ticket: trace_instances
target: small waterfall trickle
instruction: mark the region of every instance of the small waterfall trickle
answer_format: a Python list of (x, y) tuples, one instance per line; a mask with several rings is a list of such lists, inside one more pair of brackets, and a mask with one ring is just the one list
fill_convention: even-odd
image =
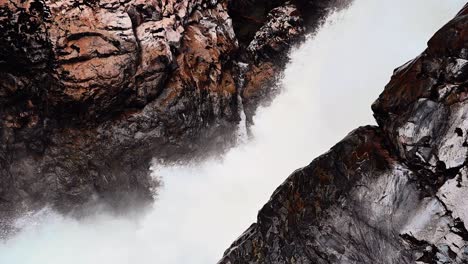
[(242, 94), (245, 84), (245, 74), (247, 71), (249, 66), (247, 63), (239, 62), (237, 63), (238, 71), (238, 75), (237, 86), (238, 91), (237, 95), (238, 107), (238, 112), (240, 117), (240, 121), (237, 128), (237, 133), (236, 137), (237, 139), (237, 143), (240, 144), (247, 142), (248, 138), (248, 133), (247, 120), (246, 115), (244, 110)]

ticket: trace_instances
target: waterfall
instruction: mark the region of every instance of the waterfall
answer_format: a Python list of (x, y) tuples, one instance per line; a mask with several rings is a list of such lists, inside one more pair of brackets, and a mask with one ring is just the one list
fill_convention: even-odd
[(248, 138), (248, 134), (247, 121), (246, 115), (244, 109), (243, 103), (242, 94), (245, 84), (245, 74), (248, 69), (249, 65), (245, 63), (239, 62), (238, 61), (237, 65), (239, 69), (239, 78), (237, 82), (238, 90), (237, 100), (238, 102), (238, 112), (240, 117), (240, 121), (237, 130), (237, 143), (240, 144), (246, 143)]
[[(17, 222), (24, 228), (16, 236), (0, 243), (0, 263), (11, 264), (127, 264), (131, 263), (146, 264), (199, 264), (214, 263), (221, 258), (223, 252), (256, 218), (257, 212), (275, 189), (294, 170), (305, 165), (322, 153), (356, 127), (374, 123), (369, 107), (388, 81), (393, 69), (420, 53), (426, 46), (426, 41), (463, 6), (464, 0), (443, 1), (437, 0), (357, 0), (349, 9), (331, 15), (321, 30), (308, 38), (307, 42), (291, 53), (291, 62), (285, 71), (282, 92), (268, 107), (259, 109), (254, 119), (250, 140), (230, 150), (222, 159), (216, 158), (198, 164), (169, 166), (153, 165), (154, 174), (162, 177), (164, 185), (152, 210), (140, 219), (115, 218), (104, 213), (81, 220), (71, 219), (47, 210), (22, 218)], [(245, 123), (241, 122), (239, 129), (240, 138), (246, 134)], [(242, 117), (242, 102), (239, 109)]]

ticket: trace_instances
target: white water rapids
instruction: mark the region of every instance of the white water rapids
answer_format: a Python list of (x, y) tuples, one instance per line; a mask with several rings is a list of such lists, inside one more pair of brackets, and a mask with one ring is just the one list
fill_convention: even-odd
[(229, 151), (222, 160), (216, 159), (192, 166), (154, 167), (155, 174), (162, 177), (164, 184), (153, 210), (140, 219), (117, 219), (104, 214), (79, 221), (63, 217), (46, 210), (32, 216), (21, 218), (18, 223), (25, 227), (20, 233), (6, 241), (0, 242), (0, 264), (169, 264), (201, 264), (214, 263), (221, 258), (223, 252), (256, 218), (256, 214), (277, 186), (294, 170), (309, 163), (313, 159), (328, 149), (356, 127), (374, 123), (370, 106), (387, 83), (394, 68), (414, 57), (424, 50), (427, 40), (463, 6), (464, 0), (357, 0), (349, 9), (332, 15), (319, 32), (291, 54), (291, 61), (286, 70), (282, 81), (283, 91), (268, 107), (260, 109), (254, 119), (256, 124), (252, 127), (252, 139)]

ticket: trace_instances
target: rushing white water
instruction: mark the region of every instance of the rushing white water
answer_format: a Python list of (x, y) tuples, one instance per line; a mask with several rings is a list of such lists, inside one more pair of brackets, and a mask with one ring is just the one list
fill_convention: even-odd
[(284, 92), (276, 98), (270, 106), (259, 110), (252, 128), (253, 139), (229, 151), (223, 159), (216, 159), (192, 166), (154, 167), (155, 175), (163, 177), (165, 185), (152, 211), (141, 220), (118, 219), (104, 215), (79, 221), (62, 217), (46, 210), (39, 214), (21, 219), (20, 223), (26, 227), (18, 235), (0, 244), (0, 264), (127, 264), (131, 263), (182, 264), (214, 263), (221, 257), (223, 250), (255, 220), (257, 211), (267, 200), (276, 187), (295, 169), (305, 165), (318, 155), (326, 150), (357, 126), (373, 123), (370, 105), (388, 81), (393, 69), (420, 53), (424, 48), (429, 37), (455, 14), (464, 4), (463, 0), (358, 0), (348, 10), (332, 15), (320, 32), (291, 54), (292, 63), (287, 67), (283, 82)]

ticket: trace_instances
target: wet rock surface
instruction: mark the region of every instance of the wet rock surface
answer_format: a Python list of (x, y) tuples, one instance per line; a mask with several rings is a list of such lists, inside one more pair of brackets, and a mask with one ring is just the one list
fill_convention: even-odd
[(390, 82), (372, 107), (379, 127), (359, 127), (327, 152), (305, 167), (294, 172), (273, 194), (270, 200), (259, 212), (257, 221), (226, 251), (220, 263), (226, 264), (247, 263), (468, 263), (468, 234), (467, 141), (467, 100), (468, 5), (456, 17), (436, 33), (428, 44), (428, 48), (421, 55), (396, 70)]
[[(271, 93), (268, 89), (286, 62), (287, 52), (293, 44), (301, 40), (306, 32), (312, 31), (323, 17), (341, 1), (315, 1), (323, 4), (313, 7), (298, 1), (254, 1), (160, 0), (58, 0), (0, 0), (0, 212), (4, 218), (48, 204), (67, 213), (84, 205), (103, 201), (113, 209), (132, 207), (152, 200), (153, 191), (160, 184), (149, 177), (149, 166), (152, 158), (174, 161), (196, 157), (233, 144), (243, 105), (250, 120), (258, 103), (267, 99)], [(252, 9), (238, 9), (238, 4), (262, 6), (261, 18), (246, 39), (241, 31), (247, 23), (241, 18), (251, 16)]]

